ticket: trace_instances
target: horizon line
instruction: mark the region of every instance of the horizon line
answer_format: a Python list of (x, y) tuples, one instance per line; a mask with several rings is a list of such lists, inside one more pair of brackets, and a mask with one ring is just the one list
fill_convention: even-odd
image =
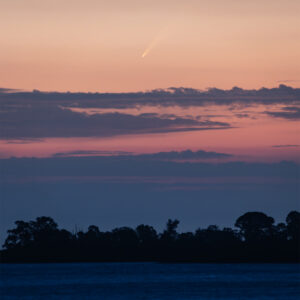
[(41, 93), (45, 94), (50, 93), (58, 93), (63, 94), (67, 93), (74, 94), (135, 94), (140, 93), (144, 94), (156, 92), (165, 92), (172, 93), (172, 91), (180, 90), (184, 91), (196, 91), (202, 93), (208, 92), (213, 90), (226, 91), (242, 90), (243, 91), (258, 91), (266, 89), (268, 90), (284, 88), (289, 88), (295, 90), (300, 89), (300, 86), (296, 87), (286, 84), (285, 85), (285, 81), (277, 81), (278, 84), (271, 87), (262, 86), (257, 88), (245, 88), (235, 85), (230, 88), (219, 88), (216, 86), (212, 86), (204, 88), (200, 88), (184, 86), (171, 86), (163, 88), (159, 87), (158, 88), (141, 90), (129, 91), (92, 91), (86, 90), (88, 91), (56, 90), (41, 90), (37, 88), (29, 89), (17, 88), (13, 88), (0, 86), (0, 94), (28, 93)]

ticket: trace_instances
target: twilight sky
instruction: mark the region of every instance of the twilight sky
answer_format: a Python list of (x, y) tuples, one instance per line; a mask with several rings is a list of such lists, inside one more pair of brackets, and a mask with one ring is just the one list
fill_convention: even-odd
[(83, 229), (93, 223), (103, 230), (125, 225), (134, 226), (140, 223), (149, 223), (160, 229), (168, 218), (179, 218), (182, 222), (182, 231), (209, 225), (232, 226), (236, 218), (247, 211), (264, 211), (282, 222), (289, 211), (300, 208), (299, 168), (300, 164), (300, 1), (262, 0), (245, 1), (231, 0), (184, 0), (145, 1), (125, 0), (104, 1), (96, 0), (0, 0), (1, 51), (0, 56), (0, 243), (15, 220), (34, 218), (41, 215), (52, 216), (62, 226), (73, 230), (75, 225)]
[[(280, 81), (287, 81), (290, 85), (299, 87), (300, 49), (300, 2), (296, 0), (254, 0), (250, 1), (230, 0), (114, 0), (110, 1), (96, 0), (0, 0), (0, 25), (1, 31), (0, 80), (2, 87), (13, 88), (67, 91), (118, 92), (137, 91), (174, 86), (183, 86), (203, 89), (214, 86), (227, 89), (237, 85), (246, 88), (274, 87)], [(141, 57), (148, 48), (148, 55)]]

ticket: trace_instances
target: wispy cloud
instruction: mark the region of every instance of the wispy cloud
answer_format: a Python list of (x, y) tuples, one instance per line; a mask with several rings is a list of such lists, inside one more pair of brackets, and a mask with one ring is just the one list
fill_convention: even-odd
[(21, 92), (23, 90), (17, 89), (5, 88), (1, 88), (0, 86), (0, 94), (11, 93)]
[(299, 82), (300, 80), (291, 79), (288, 79), (284, 80), (279, 80), (276, 82), (281, 83), (290, 83)]
[(121, 151), (110, 151), (92, 150), (74, 150), (76, 151), (60, 152), (53, 154), (53, 157), (61, 157), (80, 156), (122, 156), (129, 155), (133, 154), (131, 152)]
[(172, 87), (165, 89), (158, 89), (146, 92), (124, 93), (74, 93), (68, 92), (64, 93), (58, 92), (42, 92), (38, 91), (26, 92), (0, 93), (0, 100), (2, 104), (9, 105), (36, 105), (41, 104), (51, 106), (59, 105), (67, 107), (98, 108), (131, 108), (145, 105), (162, 106), (178, 106), (182, 107), (212, 105), (221, 105), (240, 104), (244, 105), (257, 104), (263, 104), (267, 105), (276, 104), (291, 104), (300, 103), (300, 88), (293, 88), (282, 84), (278, 87), (269, 89), (263, 88), (256, 90), (247, 90), (236, 87), (229, 90), (210, 88), (204, 91), (195, 89), (179, 87), (180, 88)]
[(130, 159), (137, 160), (135, 159), (146, 160), (168, 160), (179, 161), (183, 160), (184, 161), (208, 159), (228, 158), (234, 156), (230, 154), (202, 150), (194, 151), (189, 150), (179, 151), (162, 152), (145, 154), (136, 154), (128, 152), (118, 151), (94, 151), (92, 150), (88, 151), (76, 150), (78, 151), (63, 152), (55, 153), (52, 157), (59, 157), (82, 156), (106, 156), (107, 158), (114, 157), (121, 159)]
[(300, 147), (300, 145), (296, 144), (297, 145), (286, 144), (288, 145), (274, 145), (271, 147), (276, 148), (289, 148)]
[(192, 118), (154, 114), (146, 114), (134, 115), (122, 113), (108, 113), (89, 115), (65, 109), (60, 106), (48, 106), (43, 103), (39, 105), (29, 106), (20, 106), (8, 107), (0, 112), (0, 119), (1, 125), (4, 130), (0, 131), (0, 138), (5, 139), (23, 139), (27, 138), (34, 139), (54, 137), (108, 137), (121, 135), (159, 133), (177, 132), (201, 130), (228, 129), (231, 125), (225, 122), (221, 122), (206, 120), (200, 120)]
[[(107, 137), (123, 135), (181, 132), (201, 130), (212, 130), (229, 129), (233, 127), (220, 116), (215, 115), (207, 116), (197, 116), (169, 114), (149, 113), (132, 114), (124, 109), (154, 106), (158, 108), (165, 107), (179, 107), (179, 108), (208, 106), (212, 105), (232, 107), (233, 108), (238, 106), (240, 110), (236, 117), (241, 118), (247, 118), (252, 117), (241, 109), (250, 106), (263, 104), (267, 106), (279, 104), (284, 104), (285, 108), (278, 111), (269, 110), (265, 112), (269, 116), (294, 120), (300, 119), (300, 89), (289, 87), (281, 84), (279, 87), (270, 89), (264, 88), (257, 90), (247, 90), (235, 87), (230, 90), (225, 90), (213, 88), (204, 91), (187, 88), (177, 88), (159, 89), (147, 92), (127, 93), (66, 93), (33, 91), (28, 92), (5, 89), (0, 94), (0, 124), (2, 129), (0, 133), (0, 139), (15, 140), (21, 140), (23, 144), (33, 139), (40, 139), (54, 137)], [(103, 109), (104, 111), (93, 114), (87, 114), (82, 111), (87, 108)], [(111, 112), (103, 112), (109, 108)]]
[(6, 140), (6, 144), (28, 144), (32, 143), (43, 142), (43, 139), (37, 138), (20, 138), (18, 139)]
[(270, 111), (264, 112), (270, 116), (277, 118), (281, 118), (291, 120), (299, 120), (300, 118), (300, 107), (294, 106), (288, 106), (290, 107), (285, 107), (280, 111)]

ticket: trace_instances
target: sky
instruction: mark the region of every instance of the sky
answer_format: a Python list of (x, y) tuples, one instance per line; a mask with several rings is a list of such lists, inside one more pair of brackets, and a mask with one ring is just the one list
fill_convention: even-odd
[[(1, 85), (8, 88), (37, 89), (49, 91), (126, 92), (142, 91), (173, 86), (181, 86), (202, 89), (209, 87), (228, 88), (235, 86), (246, 88), (274, 87), (280, 81), (288, 81), (290, 85), (299, 87), (300, 47), (300, 4), (298, 0), (256, 0), (250, 1), (224, 0), (162, 0), (115, 0), (111, 1), (93, 0), (0, 0), (0, 22), (1, 34), (0, 79)], [(146, 50), (147, 55), (142, 57)]]
[(86, 229), (92, 223), (105, 230), (118, 226), (135, 226), (141, 223), (148, 223), (161, 230), (168, 218), (177, 218), (182, 221), (179, 230), (190, 230), (209, 225), (232, 226), (238, 217), (248, 211), (262, 211), (274, 217), (278, 221), (284, 221), (289, 211), (300, 209), (300, 131), (300, 1), (265, 0), (255, 1), (220, 0), (152, 1), (116, 0), (112, 1), (80, 0), (0, 0), (1, 51), (0, 56), (0, 244), (4, 239), (7, 231), (17, 219), (28, 220), (44, 215), (53, 217), (62, 227)]

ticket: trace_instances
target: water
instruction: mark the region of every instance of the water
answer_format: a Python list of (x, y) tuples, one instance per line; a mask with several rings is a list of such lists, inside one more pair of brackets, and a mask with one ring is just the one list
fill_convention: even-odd
[(295, 264), (169, 264), (147, 263), (80, 263), (76, 264), (6, 264), (0, 265), (1, 278), (0, 285), (0, 300), (11, 299), (73, 299), (162, 299), (250, 299), (300, 299), (300, 266)]

